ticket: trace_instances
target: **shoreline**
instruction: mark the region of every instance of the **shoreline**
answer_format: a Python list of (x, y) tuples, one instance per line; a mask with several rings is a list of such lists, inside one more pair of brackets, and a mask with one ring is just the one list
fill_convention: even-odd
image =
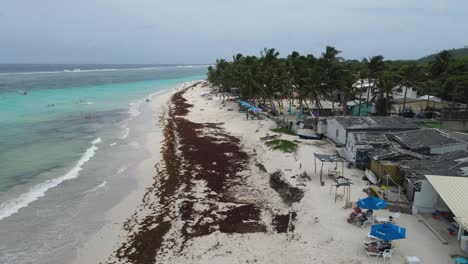
[(119, 202), (104, 213), (104, 218), (105, 224), (100, 228), (98, 232), (79, 244), (70, 263), (97, 263), (106, 261), (113, 251), (117, 242), (124, 234), (122, 227), (127, 218), (133, 214), (135, 210), (140, 204), (147, 187), (152, 184), (153, 178), (156, 173), (154, 166), (160, 157), (160, 153), (161, 143), (163, 136), (159, 126), (159, 115), (167, 110), (167, 103), (170, 97), (186, 84), (180, 84), (175, 87), (149, 94), (137, 102), (141, 104), (145, 103), (146, 98), (150, 99), (150, 110), (148, 114), (154, 115), (151, 117), (146, 117), (155, 127), (150, 131), (145, 131), (145, 149), (148, 153), (148, 157), (139, 162), (135, 171), (135, 175), (131, 176), (136, 183), (133, 187)]
[[(200, 92), (211, 87), (203, 83), (166, 97), (172, 104), (171, 109), (159, 120), (164, 123), (159, 135), (164, 134), (162, 153), (151, 152), (151, 156), (139, 165), (148, 169), (157, 161), (154, 178), (147, 177), (139, 182), (141, 202), (134, 191), (107, 214), (112, 221), (79, 251), (82, 256), (73, 263), (197, 263), (201, 264), (216, 263), (351, 263), (356, 264), (375, 263), (375, 258), (366, 256), (361, 242), (366, 239), (369, 228), (360, 228), (345, 222), (350, 209), (343, 209), (344, 200), (334, 200), (331, 190), (333, 181), (325, 177), (326, 186), (321, 186), (318, 173), (314, 173), (313, 153), (331, 154), (337, 149), (326, 141), (314, 141), (302, 140), (290, 135), (281, 135), (282, 139), (298, 141), (299, 147), (296, 152), (287, 154), (270, 149), (260, 138), (277, 126), (272, 120), (246, 120), (245, 115), (236, 111), (237, 104), (213, 96), (210, 100), (200, 96)], [(441, 247), (438, 241), (415, 216), (402, 214), (398, 222), (409, 230), (407, 239), (396, 242), (397, 249), (392, 258), (396, 263), (403, 262), (406, 256), (416, 255), (424, 262), (450, 263), (450, 252), (455, 252), (455, 248)], [(367, 186), (361, 170), (344, 168), (344, 174), (352, 179), (351, 202), (366, 196), (361, 190)], [(377, 214), (382, 216), (392, 213), (387, 210), (379, 210)], [(148, 142), (155, 140), (149, 131)], [(309, 177), (300, 177), (305, 171)]]

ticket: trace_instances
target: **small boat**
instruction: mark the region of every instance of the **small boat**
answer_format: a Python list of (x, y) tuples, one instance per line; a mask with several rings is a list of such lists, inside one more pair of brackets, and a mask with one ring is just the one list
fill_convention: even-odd
[(371, 171), (367, 169), (365, 171), (365, 175), (368, 180), (373, 184), (377, 184), (378, 180), (375, 174)]
[(309, 129), (299, 129), (296, 134), (297, 135), (302, 139), (316, 140), (320, 140), (323, 139), (324, 135), (322, 134), (316, 134), (313, 130)]
[(314, 135), (299, 135), (298, 133), (298, 136), (302, 139), (320, 140), (323, 139), (324, 135), (322, 134), (316, 135), (318, 134)]

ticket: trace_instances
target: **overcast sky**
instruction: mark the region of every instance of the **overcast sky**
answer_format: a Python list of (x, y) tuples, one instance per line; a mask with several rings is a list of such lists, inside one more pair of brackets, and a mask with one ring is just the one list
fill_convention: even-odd
[(318, 56), (327, 45), (335, 46), (345, 58), (362, 58), (380, 54), (389, 59), (413, 59), (447, 48), (468, 46), (468, 0), (462, 0), (0, 0), (0, 62), (42, 63), (212, 63), (218, 57), (229, 58), (235, 53), (256, 54), (265, 47), (275, 47), (283, 56), (294, 50), (304, 53), (312, 53)]

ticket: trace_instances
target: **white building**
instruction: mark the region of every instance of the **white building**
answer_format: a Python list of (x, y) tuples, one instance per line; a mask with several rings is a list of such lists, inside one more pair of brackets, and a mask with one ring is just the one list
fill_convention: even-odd
[[(393, 91), (392, 95), (394, 99), (404, 98), (406, 92), (406, 98), (409, 99), (417, 99), (418, 95), (416, 89), (412, 87), (400, 86), (396, 86), (393, 90)], [(374, 86), (375, 87), (372, 83), (367, 80), (362, 81), (364, 82), (359, 81), (354, 84), (354, 88), (355, 87), (361, 90), (361, 98), (362, 98), (366, 99), (369, 94), (369, 99), (373, 97), (375, 90)], [(359, 93), (358, 96), (359, 98)]]
[(326, 136), (340, 146), (346, 146), (350, 132), (382, 132), (401, 131), (419, 129), (419, 126), (410, 122), (406, 119), (401, 117), (385, 116), (339, 116), (337, 117), (327, 119), (327, 131)]
[(367, 152), (374, 150), (376, 148), (382, 148), (390, 146), (390, 142), (384, 133), (379, 133), (357, 132), (350, 132), (349, 135), (348, 140), (346, 144), (346, 153), (347, 159), (356, 163), (362, 163), (361, 159), (368, 159)]
[(409, 87), (404, 86), (402, 87), (397, 87), (394, 89), (393, 98), (396, 99), (400, 98), (404, 98), (406, 91), (406, 98), (409, 99), (414, 99), (418, 98), (417, 92), (415, 88)]
[(468, 182), (468, 177), (438, 176), (440, 175), (426, 175), (426, 179), (422, 182), (420, 192), (415, 193), (413, 208), (413, 213), (430, 213), (436, 210), (443, 212), (452, 212), (454, 216), (454, 220), (459, 226), (457, 239), (461, 241), (461, 249), (466, 253), (468, 253), (468, 236), (464, 236), (464, 234), (468, 229), (468, 194), (467, 190)]

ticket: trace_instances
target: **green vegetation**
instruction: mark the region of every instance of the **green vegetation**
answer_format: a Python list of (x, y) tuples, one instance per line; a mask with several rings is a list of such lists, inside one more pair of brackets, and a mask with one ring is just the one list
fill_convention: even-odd
[[(406, 61), (386, 61), (383, 56), (379, 55), (361, 60), (349, 60), (339, 57), (340, 51), (332, 47), (327, 47), (320, 57), (309, 54), (302, 55), (297, 52), (293, 52), (285, 57), (279, 57), (279, 53), (274, 49), (264, 49), (259, 57), (236, 54), (231, 62), (221, 59), (217, 60), (216, 65), (208, 67), (208, 80), (224, 92), (229, 92), (233, 87), (239, 93), (241, 98), (252, 102), (275, 113), (279, 112), (276, 108), (274, 102), (283, 109), (288, 109), (284, 105), (284, 98), (289, 98), (289, 105), (299, 104), (300, 109), (322, 110), (321, 100), (325, 99), (332, 102), (332, 112), (347, 115), (347, 102), (356, 100), (360, 103), (375, 103), (378, 115), (390, 115), (394, 90), (406, 87), (413, 87), (422, 95), (430, 94), (449, 101), (468, 103), (468, 58), (453, 59), (449, 51), (443, 51), (436, 55), (432, 62)], [(403, 110), (406, 103), (406, 93), (403, 100)], [(426, 108), (429, 109), (429, 100)]]
[[(468, 47), (463, 47), (465, 48), (461, 48), (448, 50), (452, 58), (458, 59), (459, 58), (468, 57)], [(423, 62), (429, 62), (434, 61), (437, 55), (438, 54), (432, 54), (430, 55), (429, 55), (419, 59), (418, 61)]]
[(297, 134), (293, 131), (287, 128), (280, 128), (282, 127), (279, 128), (271, 129), (272, 132), (285, 134), (290, 135), (295, 135)]
[(266, 145), (270, 147), (274, 150), (278, 150), (286, 153), (290, 153), (294, 152), (298, 149), (298, 145), (297, 143), (286, 140), (279, 139), (275, 139), (266, 142)]
[(441, 128), (441, 126), (439, 122), (424, 122), (420, 124), (422, 124), (422, 125), (433, 128)]

